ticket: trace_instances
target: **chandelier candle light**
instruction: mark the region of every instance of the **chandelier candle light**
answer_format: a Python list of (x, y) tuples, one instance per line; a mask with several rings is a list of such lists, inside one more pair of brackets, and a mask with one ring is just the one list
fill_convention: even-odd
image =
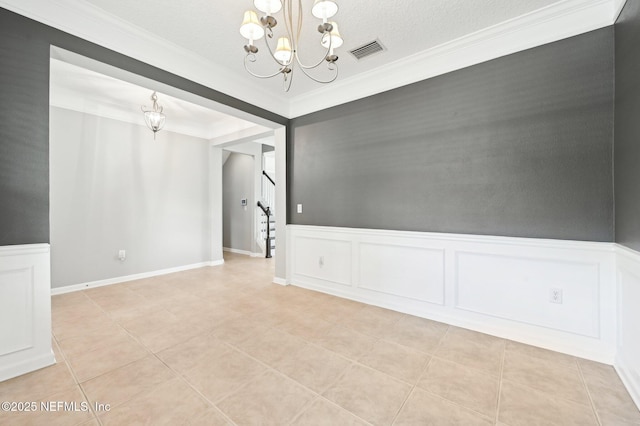
[(163, 107), (158, 104), (158, 98), (155, 90), (152, 94), (150, 99), (153, 101), (153, 105), (151, 111), (144, 106), (141, 107), (142, 112), (143, 110), (145, 122), (148, 128), (153, 131), (154, 137), (154, 141), (155, 139), (156, 133), (162, 129), (165, 123), (166, 118), (163, 112)]
[[(338, 75), (337, 61), (338, 57), (333, 51), (344, 43), (339, 33), (337, 24), (333, 21), (329, 21), (338, 11), (338, 6), (334, 0), (315, 0), (311, 11), (314, 17), (323, 20), (317, 29), (321, 34), (320, 45), (327, 50), (320, 61), (311, 65), (303, 64), (298, 56), (300, 35), (302, 28), (303, 15), (302, 0), (254, 0), (254, 6), (265, 15), (258, 19), (258, 14), (253, 10), (248, 10), (244, 13), (244, 17), (240, 30), (241, 35), (249, 41), (244, 47), (246, 54), (244, 62), (245, 69), (252, 75), (259, 78), (272, 78), (282, 73), (284, 80), (284, 91), (289, 91), (293, 77), (293, 69), (296, 63), (306, 76), (319, 83), (329, 83), (335, 81)], [(259, 75), (249, 69), (250, 63), (256, 62), (256, 56), (258, 49), (253, 42), (264, 37), (267, 50), (279, 69), (271, 75)], [(277, 38), (275, 52), (268, 40), (274, 37), (273, 29), (277, 24), (277, 20), (272, 16), (282, 10), (287, 35)], [(332, 75), (328, 80), (319, 79), (311, 75), (308, 70), (317, 68), (325, 62)], [(297, 2), (297, 9), (294, 13), (294, 6)], [(294, 15), (297, 17), (294, 23)]]

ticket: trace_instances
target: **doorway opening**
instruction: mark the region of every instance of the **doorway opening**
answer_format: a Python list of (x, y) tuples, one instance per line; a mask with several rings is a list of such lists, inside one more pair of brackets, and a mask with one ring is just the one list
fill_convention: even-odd
[[(222, 150), (233, 141), (278, 136), (284, 160), (284, 126), (182, 90), (122, 70), (56, 47), (52, 47), (50, 83), (50, 201), (52, 289), (56, 290), (76, 286), (90, 287), (150, 275), (207, 265), (223, 263), (223, 223)], [(149, 97), (154, 90), (164, 108), (167, 122), (154, 141), (152, 132), (146, 128), (140, 106), (149, 104)], [(282, 279), (286, 270), (283, 262), (280, 268)], [(277, 224), (284, 228), (284, 215)]]

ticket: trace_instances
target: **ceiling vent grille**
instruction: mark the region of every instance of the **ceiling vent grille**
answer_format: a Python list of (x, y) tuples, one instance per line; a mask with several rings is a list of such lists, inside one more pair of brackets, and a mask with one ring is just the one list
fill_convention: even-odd
[(359, 47), (353, 49), (349, 51), (358, 61), (364, 58), (375, 54), (381, 52), (385, 50), (384, 46), (381, 44), (379, 40), (374, 40), (363, 45)]

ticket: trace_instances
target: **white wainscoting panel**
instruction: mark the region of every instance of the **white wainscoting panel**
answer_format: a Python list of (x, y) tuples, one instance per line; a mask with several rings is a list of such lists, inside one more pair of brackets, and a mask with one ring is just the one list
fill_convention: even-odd
[(0, 310), (0, 345), (0, 357), (16, 352), (30, 349), (35, 343), (35, 339), (33, 323), (34, 317), (34, 302), (33, 298), (35, 281), (33, 267), (23, 267), (15, 269), (3, 268), (0, 272), (0, 295), (2, 295), (2, 310)]
[(618, 344), (615, 365), (616, 369), (638, 407), (640, 407), (640, 253), (623, 247), (619, 246), (617, 252), (618, 308)]
[(324, 237), (320, 234), (312, 237), (299, 236), (296, 240), (296, 246), (304, 255), (300, 256), (294, 255), (293, 267), (295, 276), (300, 276), (312, 281), (316, 280), (334, 285), (345, 286), (350, 286), (352, 281), (352, 257), (351, 242), (347, 240)]
[(358, 281), (358, 287), (367, 290), (444, 305), (444, 250), (403, 245), (362, 242), (359, 244)]
[(50, 257), (48, 244), (0, 246), (0, 381), (15, 377), (55, 363), (51, 345)]
[[(597, 263), (581, 263), (551, 258), (544, 259), (479, 253), (458, 252), (456, 258), (456, 308), (476, 312), (483, 314), (596, 338), (599, 338), (599, 290), (600, 280)], [(562, 294), (562, 303), (549, 303), (552, 289), (560, 290)]]
[[(288, 225), (288, 239), (290, 246), (288, 280), (291, 284), (502, 337), (606, 363), (613, 364), (616, 345), (616, 307), (615, 244), (605, 243), (380, 230), (294, 225)], [(551, 303), (551, 289), (562, 289), (562, 303)]]

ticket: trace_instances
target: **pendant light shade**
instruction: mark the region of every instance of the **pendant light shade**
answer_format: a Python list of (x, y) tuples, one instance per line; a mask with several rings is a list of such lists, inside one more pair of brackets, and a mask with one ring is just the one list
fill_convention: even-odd
[[(262, 79), (268, 79), (282, 75), (284, 91), (288, 92), (296, 70), (315, 82), (325, 85), (336, 80), (338, 76), (338, 55), (333, 51), (343, 45), (343, 39), (333, 18), (339, 10), (335, 0), (267, 0), (252, 0), (257, 11), (249, 10), (245, 12), (240, 32), (249, 42), (243, 46), (246, 54), (244, 58), (244, 69), (253, 76)], [(310, 63), (302, 62), (299, 52), (309, 50), (300, 44), (307, 39), (303, 36), (303, 22), (309, 14), (309, 10), (304, 10), (304, 3), (311, 7), (311, 14), (320, 19), (319, 25), (313, 27), (319, 34), (318, 40), (324, 48), (323, 55)], [(261, 71), (265, 68), (258, 62), (264, 57), (272, 61), (273, 71), (265, 73)], [(259, 53), (258, 43), (253, 42), (263, 38), (265, 48)], [(323, 76), (320, 69), (326, 67)], [(311, 49), (319, 50), (317, 45)], [(278, 26), (278, 21), (285, 24)]]
[(163, 113), (163, 107), (159, 105), (157, 93), (154, 91), (152, 94), (150, 99), (153, 101), (152, 109), (147, 109), (143, 105), (141, 108), (144, 114), (144, 119), (147, 126), (153, 132), (154, 136), (154, 141), (156, 133), (162, 129), (166, 121), (166, 117)]
[(269, 15), (279, 12), (282, 8), (282, 4), (281, 0), (254, 0), (254, 4), (257, 9), (262, 12)]
[(292, 55), (292, 51), (289, 39), (286, 37), (280, 37), (278, 40), (277, 47), (274, 56), (282, 65), (289, 63)]
[(325, 33), (321, 39), (321, 43), (324, 48), (329, 48), (330, 45), (332, 49), (338, 48), (343, 45), (343, 40), (339, 32), (337, 22), (330, 22), (332, 29), (330, 33)]
[(331, 0), (315, 0), (314, 4), (312, 8), (312, 13), (316, 18), (323, 19), (328, 19), (334, 16), (338, 11), (338, 7), (337, 3)]
[(244, 14), (244, 18), (240, 28), (240, 32), (242, 36), (250, 41), (251, 44), (255, 40), (261, 39), (264, 35), (264, 30), (261, 24), (255, 11), (247, 10)]
[(166, 117), (163, 113), (159, 112), (152, 111), (148, 111), (144, 113), (145, 121), (148, 127), (155, 133), (162, 129), (166, 121)]

